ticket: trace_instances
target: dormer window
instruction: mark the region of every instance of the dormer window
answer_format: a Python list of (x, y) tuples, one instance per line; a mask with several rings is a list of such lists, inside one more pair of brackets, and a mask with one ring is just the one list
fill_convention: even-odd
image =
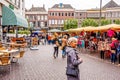
[(60, 3), (58, 7), (61, 8), (63, 8), (63, 6), (64, 8), (63, 3)]

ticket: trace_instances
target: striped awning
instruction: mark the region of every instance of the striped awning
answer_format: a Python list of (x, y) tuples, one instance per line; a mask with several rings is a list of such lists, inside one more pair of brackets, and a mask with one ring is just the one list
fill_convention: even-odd
[(27, 28), (28, 26), (28, 21), (21, 15), (15, 12), (11, 9), (5, 6), (3, 6), (2, 9), (2, 25), (5, 26), (12, 26), (25, 27)]

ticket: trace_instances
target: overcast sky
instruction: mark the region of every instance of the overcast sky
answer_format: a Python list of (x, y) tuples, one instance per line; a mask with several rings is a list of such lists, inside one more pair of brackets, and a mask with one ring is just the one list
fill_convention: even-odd
[[(45, 5), (46, 10), (48, 10), (48, 8), (50, 8), (55, 4), (63, 3), (64, 4), (71, 4), (72, 7), (78, 9), (86, 9), (97, 8), (95, 7), (99, 8), (100, 2), (100, 0), (25, 0), (25, 5), (26, 9), (30, 9), (32, 7), (32, 3), (35, 7), (42, 7), (44, 3)], [(103, 6), (111, 0), (102, 0), (102, 6)], [(120, 5), (120, 0), (114, 0), (116, 3)]]

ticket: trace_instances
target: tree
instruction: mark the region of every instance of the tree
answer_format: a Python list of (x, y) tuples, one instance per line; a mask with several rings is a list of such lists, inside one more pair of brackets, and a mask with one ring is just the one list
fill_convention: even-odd
[(76, 19), (68, 19), (64, 21), (64, 30), (70, 29), (73, 28), (71, 29), (76, 28), (78, 27), (78, 20)]
[(101, 26), (111, 24), (113, 22), (111, 20), (103, 19), (101, 21)]
[(115, 20), (114, 21), (115, 24), (120, 24), (120, 19), (117, 19)]
[(91, 26), (98, 26), (98, 22), (93, 19), (85, 19), (81, 24), (82, 27)]

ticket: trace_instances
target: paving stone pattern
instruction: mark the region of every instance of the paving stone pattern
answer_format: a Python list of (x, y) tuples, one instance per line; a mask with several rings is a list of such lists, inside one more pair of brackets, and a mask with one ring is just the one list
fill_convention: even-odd
[[(66, 63), (66, 59), (62, 59), (61, 52), (60, 50), (59, 55), (60, 56), (56, 59), (53, 58), (53, 46), (51, 45), (40, 45), (39, 48), (39, 50), (31, 50), (27, 49), (23, 58), (19, 59), (20, 60), (16, 63), (12, 63), (11, 65), (11, 69), (12, 70), (8, 71), (7, 67), (0, 67), (0, 80), (67, 80), (66, 78), (65, 71)], [(118, 67), (109, 63), (106, 62), (90, 56), (85, 54), (80, 54), (81, 58), (83, 58), (84, 62), (80, 65), (80, 76), (81, 80), (120, 80), (120, 67)]]

